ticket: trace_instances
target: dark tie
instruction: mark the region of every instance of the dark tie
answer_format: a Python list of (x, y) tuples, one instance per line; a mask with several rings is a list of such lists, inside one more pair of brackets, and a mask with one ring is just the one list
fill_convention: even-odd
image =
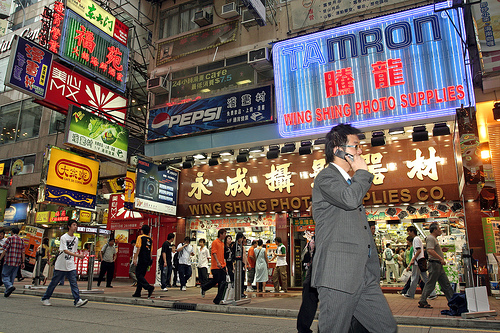
[(352, 183), (352, 182), (350, 178), (348, 180), (347, 178), (347, 182), (350, 186)]

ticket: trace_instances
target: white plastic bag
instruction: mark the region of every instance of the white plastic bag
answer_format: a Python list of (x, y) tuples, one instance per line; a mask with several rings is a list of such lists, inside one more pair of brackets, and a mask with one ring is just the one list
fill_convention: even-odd
[(405, 269), (402, 274), (398, 279), (398, 281), (405, 283), (410, 279), (412, 274), (411, 271), (408, 271)]

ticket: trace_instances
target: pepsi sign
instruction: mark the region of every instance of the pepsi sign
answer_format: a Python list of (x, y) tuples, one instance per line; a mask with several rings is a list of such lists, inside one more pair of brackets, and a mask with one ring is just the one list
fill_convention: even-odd
[(272, 121), (273, 117), (271, 99), (272, 90), (270, 86), (260, 87), (260, 88), (213, 97), (205, 99), (201, 99), (187, 103), (172, 106), (149, 110), (148, 119), (148, 141), (158, 140), (165, 138), (216, 130), (238, 126), (245, 126)]

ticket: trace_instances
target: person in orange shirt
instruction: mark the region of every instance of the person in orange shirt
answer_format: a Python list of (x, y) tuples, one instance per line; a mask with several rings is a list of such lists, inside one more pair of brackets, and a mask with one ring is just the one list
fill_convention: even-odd
[(247, 286), (247, 290), (248, 292), (252, 292), (256, 291), (252, 288), (252, 284), (254, 280), (255, 276), (255, 266), (256, 262), (255, 259), (256, 259), (254, 250), (257, 246), (257, 240), (253, 240), (250, 249), (249, 248), (247, 259), (248, 259)]
[(226, 230), (221, 228), (218, 232), (218, 238), (212, 243), (211, 252), (211, 270), (213, 278), (203, 285), (201, 285), (201, 294), (204, 298), (206, 291), (210, 289), (216, 285), (218, 285), (218, 292), (216, 296), (213, 301), (215, 304), (219, 304), (222, 299), (223, 295), (223, 288), (221, 288), (222, 282), (226, 280), (226, 276), (227, 272), (226, 267), (226, 263), (224, 257), (224, 240), (226, 236)]

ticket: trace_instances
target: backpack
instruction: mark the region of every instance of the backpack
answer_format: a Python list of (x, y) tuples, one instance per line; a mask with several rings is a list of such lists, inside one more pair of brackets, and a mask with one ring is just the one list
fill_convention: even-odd
[(385, 255), (385, 259), (388, 261), (391, 261), (393, 259), (393, 255), (391, 250), (390, 249), (386, 249)]

